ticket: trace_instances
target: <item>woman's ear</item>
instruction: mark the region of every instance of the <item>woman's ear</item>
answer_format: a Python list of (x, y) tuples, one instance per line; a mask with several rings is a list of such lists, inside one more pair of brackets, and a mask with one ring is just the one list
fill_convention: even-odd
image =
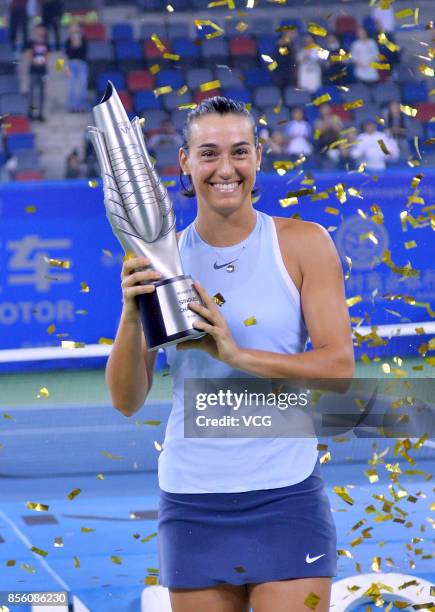
[(257, 171), (259, 171), (261, 166), (262, 154), (262, 144), (263, 143), (259, 142), (256, 148), (256, 167)]
[(184, 148), (181, 147), (179, 150), (179, 163), (182, 171), (184, 175), (186, 175), (190, 174), (188, 156)]

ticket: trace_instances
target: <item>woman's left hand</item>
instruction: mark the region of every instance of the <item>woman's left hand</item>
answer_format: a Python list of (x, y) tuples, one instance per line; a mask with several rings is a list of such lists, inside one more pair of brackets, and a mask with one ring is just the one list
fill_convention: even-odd
[(187, 341), (177, 344), (177, 350), (197, 349), (205, 351), (214, 358), (222, 361), (232, 366), (237, 360), (237, 356), (241, 350), (232, 336), (231, 332), (225, 319), (221, 313), (218, 306), (198, 281), (194, 281), (194, 286), (203, 302), (204, 306), (193, 302), (189, 303), (189, 308), (203, 317), (207, 322), (203, 321), (199, 321), (194, 324), (195, 329), (205, 331), (207, 335), (199, 339)]

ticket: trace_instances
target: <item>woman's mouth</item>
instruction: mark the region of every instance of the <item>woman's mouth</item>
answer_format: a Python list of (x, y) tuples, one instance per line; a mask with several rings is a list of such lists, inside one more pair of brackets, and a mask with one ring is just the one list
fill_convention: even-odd
[(221, 193), (234, 193), (239, 188), (243, 181), (239, 180), (241, 181), (235, 181), (227, 183), (218, 183), (220, 182), (213, 183), (209, 183), (209, 184), (213, 190), (218, 192)]

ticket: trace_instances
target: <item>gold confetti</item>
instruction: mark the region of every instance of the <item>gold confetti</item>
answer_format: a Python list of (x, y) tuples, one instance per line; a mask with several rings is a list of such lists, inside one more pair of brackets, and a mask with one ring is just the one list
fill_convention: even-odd
[(113, 345), (113, 339), (106, 338), (104, 337), (100, 337), (98, 341), (99, 344), (108, 345), (110, 346)]
[(174, 61), (179, 61), (180, 59), (180, 55), (166, 52), (164, 53), (163, 54), (163, 58), (166, 59)]
[(394, 52), (399, 51), (400, 47), (396, 44), (389, 40), (388, 39), (384, 32), (381, 32), (378, 36), (378, 42), (386, 47), (392, 52)]
[(115, 564), (120, 565), (122, 564), (122, 560), (121, 557), (114, 555), (110, 557), (111, 561)]
[(373, 484), (379, 481), (379, 476), (376, 470), (374, 469), (372, 470), (368, 470), (363, 473), (368, 477), (370, 483)]
[(384, 139), (378, 139), (377, 142), (382, 151), (385, 155), (390, 155), (390, 153), (383, 140)]
[(98, 475), (97, 473), (96, 479), (99, 480), (103, 480), (105, 479), (104, 474), (100, 473)]
[(80, 568), (80, 560), (78, 556), (75, 556), (73, 557), (74, 561), (74, 568)]
[(420, 64), (418, 67), (418, 69), (423, 75), (431, 77), (434, 77), (435, 73), (435, 69), (428, 66), (425, 64)]
[(350, 496), (346, 487), (342, 487), (336, 486), (333, 489), (334, 493), (335, 493), (344, 501), (350, 505), (354, 505), (354, 501)]
[(358, 295), (359, 296), (356, 296), (346, 299), (346, 303), (348, 307), (349, 308), (362, 301), (362, 296)]
[(317, 606), (321, 599), (319, 596), (312, 592), (311, 591), (304, 601), (304, 605), (311, 610), (315, 611)]
[(152, 75), (154, 75), (158, 73), (161, 69), (159, 64), (154, 64), (150, 66), (149, 70)]
[(55, 64), (55, 69), (57, 72), (61, 72), (64, 69), (65, 65), (65, 59), (63, 58), (57, 58)]
[(47, 334), (51, 335), (52, 334), (56, 331), (56, 326), (53, 324), (52, 324), (48, 326), (46, 330)]
[(32, 214), (36, 212), (36, 206), (32, 205), (30, 205), (25, 208), (25, 212), (28, 214)]
[(33, 552), (41, 556), (46, 557), (48, 554), (48, 552), (42, 549), (40, 549), (34, 546), (33, 546), (29, 549)]
[(246, 326), (253, 326), (257, 324), (257, 321), (255, 316), (251, 316), (249, 317), (243, 321), (243, 324)]
[(170, 93), (173, 91), (172, 86), (168, 85), (167, 86), (163, 86), (155, 89), (153, 91), (155, 96), (158, 97), (159, 95), (163, 95), (169, 93)]
[(98, 187), (98, 181), (96, 180), (89, 180), (88, 182), (88, 186), (91, 188), (95, 188)]
[(36, 569), (34, 568), (29, 564), (25, 563), (21, 563), (20, 567), (24, 570), (28, 572), (29, 573), (36, 573)]
[(58, 548), (63, 547), (63, 538), (61, 537), (55, 537), (53, 546)]
[(371, 569), (376, 572), (382, 571), (381, 570), (381, 558), (375, 556), (373, 559), (373, 564), (372, 562)]
[(6, 566), (8, 567), (12, 567), (16, 565), (16, 561), (14, 560), (9, 560), (6, 562)]
[(84, 342), (66, 341), (61, 341), (61, 347), (67, 349), (72, 349), (83, 348), (86, 346)]
[(373, 68), (377, 70), (389, 70), (391, 69), (391, 65), (388, 63), (370, 62), (369, 66), (370, 65)]
[(235, 27), (236, 30), (241, 33), (245, 32), (248, 28), (248, 24), (246, 22), (240, 21)]
[(180, 110), (188, 110), (196, 108), (197, 104), (195, 103), (185, 103), (187, 104), (182, 104), (177, 107), (179, 111)]
[(37, 511), (48, 511), (49, 509), (49, 505), (38, 503), (31, 502), (27, 502), (26, 505), (27, 508), (30, 509)]
[(222, 306), (225, 302), (225, 300), (221, 293), (219, 293), (219, 292), (215, 294), (212, 299), (218, 306)]
[(293, 197), (289, 198), (284, 198), (279, 200), (280, 205), (284, 208), (286, 208), (286, 207), (298, 204), (298, 198), (296, 197)]
[(37, 396), (38, 399), (42, 397), (46, 398), (49, 397), (49, 391), (46, 387), (41, 387)]
[(327, 36), (328, 32), (325, 28), (313, 22), (309, 22), (308, 27), (308, 32), (315, 35), (323, 37)]
[[(144, 583), (147, 585), (158, 585), (158, 577), (156, 576), (146, 576), (144, 580)], [(218, 4), (217, 2), (215, 3), (210, 3), (213, 4)]]
[(221, 84), (220, 80), (212, 80), (214, 81), (205, 82), (200, 84), (200, 91), (203, 92), (211, 91), (212, 90), (221, 88)]
[(167, 180), (162, 182), (165, 187), (172, 187), (176, 185), (176, 181), (174, 180)]
[(9, 420), (16, 421), (16, 419), (9, 414), (10, 413), (4, 412), (3, 415), (4, 418)]
[(395, 13), (395, 17), (400, 20), (409, 16), (413, 16), (413, 10), (410, 8), (406, 8)]
[(80, 288), (81, 286), (80, 292), (87, 293), (91, 290), (86, 282), (81, 282), (80, 284)]
[(329, 462), (331, 459), (331, 454), (329, 451), (324, 454), (324, 455), (320, 457), (319, 462), (320, 460), (320, 464), (323, 464)]
[(341, 49), (338, 54), (330, 55), (330, 60), (334, 62), (339, 62), (343, 61), (350, 60), (352, 57), (351, 53), (347, 53), (343, 50)]
[(237, 573), (246, 573), (246, 569), (242, 566), (235, 566), (234, 569)]
[(141, 543), (146, 543), (153, 539), (153, 538), (157, 537), (158, 533), (156, 532), (153, 533), (141, 539)]
[(76, 497), (81, 493), (81, 489), (79, 488), (77, 488), (73, 490), (68, 494), (67, 493), (67, 498), (71, 500), (72, 500)]
[(185, 94), (188, 90), (188, 89), (187, 85), (184, 85), (178, 89), (176, 93), (177, 93), (178, 96), (181, 96)]
[(340, 211), (336, 208), (330, 207), (325, 207), (324, 211), (329, 214), (338, 215), (339, 215)]
[(158, 452), (162, 451), (163, 449), (163, 445), (161, 445), (158, 441), (154, 441), (154, 446)]
[(166, 10), (171, 13), (175, 12), (174, 11), (174, 7), (173, 9), (172, 5), (168, 4), (166, 7)]
[(414, 240), (406, 242), (405, 241), (404, 245), (407, 250), (413, 248), (414, 248), (418, 245), (417, 244)]
[(227, 6), (228, 9), (233, 10), (235, 9), (235, 5), (234, 0), (214, 0), (207, 5), (207, 8), (210, 8), (222, 6)]
[(331, 99), (331, 97), (329, 93), (322, 94), (324, 95), (319, 96), (312, 101), (312, 104), (315, 106), (319, 106), (324, 103), (329, 102)]
[(166, 48), (162, 41), (160, 39), (157, 34), (152, 34), (151, 37), (151, 39), (154, 43), (158, 49), (158, 50), (162, 52), (166, 50)]
[(224, 34), (224, 30), (219, 26), (210, 20), (194, 20), (194, 24), (198, 29), (202, 29), (202, 26), (208, 26), (213, 29), (215, 30), (215, 31), (211, 33), (207, 33), (205, 36), (206, 39), (210, 39), (215, 38)]
[(417, 115), (417, 109), (409, 106), (400, 104), (400, 109), (404, 114), (409, 116), (414, 117)]
[(362, 99), (356, 99), (358, 100), (351, 101), (343, 104), (343, 108), (345, 111), (355, 109), (364, 106), (364, 100)]
[(121, 460), (125, 459), (125, 457), (112, 454), (106, 451), (100, 451), (101, 454), (105, 457), (112, 460)]
[(275, 60), (273, 61), (267, 65), (267, 69), (270, 71), (277, 69), (278, 65), (276, 61)]
[(341, 549), (337, 549), (337, 555), (342, 556), (344, 556), (348, 558), (353, 558), (353, 556), (351, 552), (347, 550)]

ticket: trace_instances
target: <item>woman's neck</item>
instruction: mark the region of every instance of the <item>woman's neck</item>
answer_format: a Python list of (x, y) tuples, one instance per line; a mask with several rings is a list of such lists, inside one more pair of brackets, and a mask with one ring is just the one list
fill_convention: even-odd
[(195, 227), (201, 238), (211, 246), (222, 247), (231, 246), (241, 242), (250, 235), (254, 228), (256, 223), (256, 211), (251, 207), (248, 211), (242, 210), (236, 211), (232, 214), (227, 216), (211, 211), (206, 212), (199, 210), (197, 216), (195, 223)]

